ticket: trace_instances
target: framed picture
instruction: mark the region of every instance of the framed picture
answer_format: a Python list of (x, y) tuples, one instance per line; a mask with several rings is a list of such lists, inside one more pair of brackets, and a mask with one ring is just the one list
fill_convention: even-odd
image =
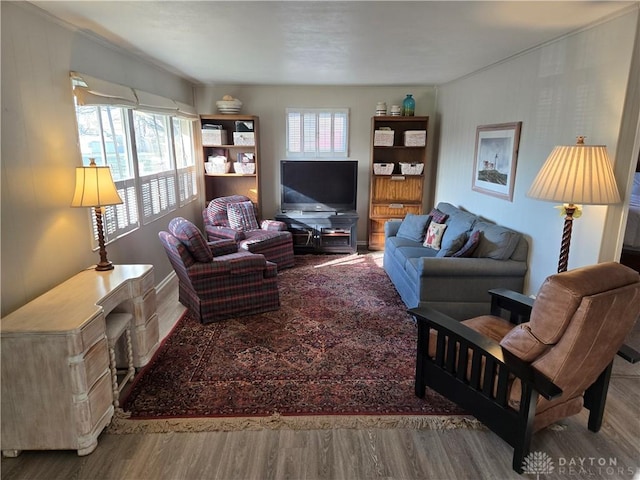
[(521, 127), (522, 122), (478, 126), (476, 134), (475, 155), (472, 188), (473, 190), (507, 200), (512, 202)]

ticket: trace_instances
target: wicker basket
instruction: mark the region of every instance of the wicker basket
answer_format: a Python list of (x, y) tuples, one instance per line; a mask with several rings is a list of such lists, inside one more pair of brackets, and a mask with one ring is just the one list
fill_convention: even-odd
[(394, 130), (375, 130), (374, 135), (374, 146), (394, 146)]
[(423, 171), (424, 165), (423, 163), (404, 163), (400, 162), (401, 173), (405, 175), (421, 175)]
[(205, 162), (205, 170), (207, 174), (222, 174), (229, 173), (231, 164), (231, 162), (225, 162), (221, 163), (217, 162)]
[(426, 131), (422, 130), (409, 130), (404, 132), (404, 146), (418, 147), (422, 147), (426, 145)]
[(393, 172), (394, 168), (394, 164), (392, 163), (374, 163), (373, 166), (374, 170), (374, 174), (379, 175), (391, 175)]
[(255, 163), (250, 163), (234, 162), (234, 169), (235, 173), (242, 174), (254, 174), (256, 165)]

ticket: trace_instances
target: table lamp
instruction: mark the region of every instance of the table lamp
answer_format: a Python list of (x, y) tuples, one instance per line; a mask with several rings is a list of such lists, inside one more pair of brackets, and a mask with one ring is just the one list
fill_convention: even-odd
[(118, 193), (111, 174), (110, 167), (106, 166), (97, 166), (94, 158), (91, 157), (89, 166), (76, 167), (76, 181), (75, 192), (71, 204), (72, 207), (94, 207), (98, 234), (100, 261), (96, 266), (95, 270), (102, 271), (110, 270), (114, 268), (112, 263), (107, 258), (104, 236), (102, 216), (102, 206), (121, 204), (124, 203)]
[(584, 136), (578, 136), (576, 145), (555, 147), (540, 170), (526, 196), (543, 200), (561, 202), (565, 203), (562, 207), (565, 217), (558, 267), (558, 272), (563, 272), (567, 269), (573, 219), (581, 216), (580, 204), (602, 205), (620, 203), (620, 197), (608, 154), (604, 145), (584, 145)]

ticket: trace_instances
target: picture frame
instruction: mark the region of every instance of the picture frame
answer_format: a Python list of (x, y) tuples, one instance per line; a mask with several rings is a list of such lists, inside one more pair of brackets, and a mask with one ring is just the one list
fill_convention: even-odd
[(475, 149), (472, 190), (503, 199), (512, 201), (515, 179), (520, 136), (522, 122), (497, 124), (477, 126)]

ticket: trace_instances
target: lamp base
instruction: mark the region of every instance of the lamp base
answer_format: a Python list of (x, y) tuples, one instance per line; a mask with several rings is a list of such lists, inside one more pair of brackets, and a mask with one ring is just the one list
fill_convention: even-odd
[(105, 271), (112, 270), (114, 269), (114, 265), (109, 261), (105, 262), (101, 262), (97, 264), (95, 270), (98, 271)]
[(566, 214), (564, 222), (563, 233), (561, 244), (558, 266), (558, 273), (565, 272), (567, 271), (570, 245), (571, 240), (572, 226), (574, 215), (577, 209), (577, 206), (573, 204), (569, 204), (564, 206)]
[(100, 271), (106, 271), (114, 269), (113, 264), (107, 258), (107, 254), (105, 246), (102, 215), (102, 207), (97, 206), (94, 210), (95, 211), (96, 223), (97, 227), (99, 248), (100, 260), (95, 269), (95, 270)]

